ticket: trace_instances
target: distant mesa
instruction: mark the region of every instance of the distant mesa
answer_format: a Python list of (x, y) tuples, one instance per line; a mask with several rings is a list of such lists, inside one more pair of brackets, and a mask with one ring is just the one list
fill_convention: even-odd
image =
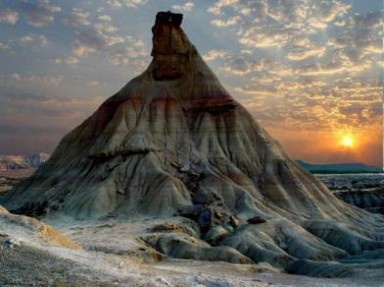
[(33, 174), (36, 170), (39, 167), (43, 164), (49, 159), (50, 155), (46, 153), (36, 153), (38, 154), (22, 155), (0, 155), (0, 178), (19, 179), (27, 178)]
[(50, 155), (46, 153), (36, 153), (38, 154), (22, 155), (0, 155), (0, 170), (13, 170), (17, 169), (36, 168), (47, 161), (48, 160)]
[(306, 162), (301, 160), (296, 161), (306, 170), (312, 173), (327, 174), (335, 174), (358, 173), (381, 173), (383, 172), (382, 168), (375, 166), (369, 166), (362, 163), (349, 163), (327, 164), (314, 164)]
[(9, 211), (40, 217), (70, 216), (76, 219), (107, 218), (129, 219), (154, 218), (185, 215), (191, 226), (184, 225), (179, 229), (187, 230), (185, 234), (166, 232), (147, 238), (147, 242), (169, 256), (205, 260), (222, 260), (239, 263), (268, 262), (280, 270), (313, 276), (345, 276), (354, 273), (356, 267), (334, 262), (352, 255), (362, 254), (369, 250), (371, 256), (378, 256), (384, 249), (384, 218), (361, 210), (337, 199), (321, 182), (288, 156), (284, 150), (224, 88), (180, 27), (182, 16), (162, 11), (157, 15), (153, 33), (153, 59), (148, 68), (102, 104), (88, 119), (64, 137), (48, 161), (38, 169), (32, 177), (24, 181), (7, 194), (2, 203)]

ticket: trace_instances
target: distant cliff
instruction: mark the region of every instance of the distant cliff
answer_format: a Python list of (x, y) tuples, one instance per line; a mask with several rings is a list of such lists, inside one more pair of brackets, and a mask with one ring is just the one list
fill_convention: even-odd
[(326, 174), (337, 173), (382, 173), (382, 168), (375, 166), (368, 166), (362, 163), (351, 163), (329, 164), (313, 164), (300, 160), (296, 160), (303, 168), (312, 173), (322, 173)]
[(0, 170), (12, 170), (21, 169), (36, 168), (48, 160), (50, 155), (45, 153), (36, 153), (38, 154), (24, 155), (0, 155)]

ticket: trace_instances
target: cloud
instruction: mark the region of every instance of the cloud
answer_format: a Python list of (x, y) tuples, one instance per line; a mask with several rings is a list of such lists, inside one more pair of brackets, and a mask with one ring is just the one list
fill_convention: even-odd
[(92, 52), (106, 50), (109, 44), (108, 37), (99, 30), (92, 28), (87, 29), (77, 33), (76, 38), (73, 44), (73, 51), (76, 55), (80, 57)]
[(269, 60), (263, 59), (258, 61), (252, 60), (248, 60), (243, 57), (239, 57), (239, 58), (232, 59), (224, 68), (225, 71), (236, 75), (245, 75), (254, 72), (261, 71), (265, 71), (270, 64)]
[(214, 5), (210, 6), (207, 10), (207, 12), (217, 15), (222, 13), (221, 12), (222, 8), (236, 4), (240, 1), (238, 0), (219, 0), (215, 2)]
[(70, 16), (66, 19), (64, 19), (64, 23), (68, 25), (70, 25), (74, 27), (86, 27), (90, 25), (91, 23), (90, 18), (89, 20), (90, 14), (89, 12), (82, 11), (84, 10), (78, 8), (74, 8), (72, 11)]
[(355, 102), (345, 102), (337, 104), (338, 111), (340, 115), (339, 117), (339, 121), (342, 122), (346, 121), (352, 124), (356, 127), (361, 127), (367, 125), (373, 125), (382, 122), (382, 114), (383, 110), (381, 100), (376, 102), (367, 103)]
[(108, 33), (113, 33), (118, 31), (118, 29), (114, 26), (107, 22), (101, 22), (103, 23), (99, 23), (95, 24), (95, 28), (99, 30), (100, 31), (102, 31)]
[(244, 85), (246, 86), (237, 87), (236, 86), (235, 91), (262, 96), (267, 96), (276, 97), (276, 89), (272, 87), (268, 86), (252, 85)]
[(357, 14), (352, 16), (348, 19), (342, 22), (343, 24), (344, 25), (339, 25), (345, 28), (354, 28), (352, 29), (359, 28), (364, 30), (367, 29), (375, 28), (379, 28), (382, 26), (383, 22), (383, 12), (379, 11), (375, 11), (365, 14)]
[[(222, 27), (238, 25), (238, 30), (237, 35), (240, 43), (248, 48), (259, 48), (263, 49), (276, 48), (282, 48), (291, 44), (291, 39), (298, 36), (311, 35), (321, 33), (335, 21), (339, 19), (349, 12), (352, 5), (341, 1), (293, 0), (276, 1), (260, 0), (256, 1), (252, 0), (217, 0), (207, 11), (216, 15), (223, 15), (224, 19), (216, 19), (211, 22), (214, 25)], [(231, 14), (226, 12), (231, 10)]]
[(72, 22), (67, 19), (65, 23), (76, 28), (75, 39), (72, 45), (72, 50), (75, 56), (75, 57), (65, 59), (57, 58), (52, 59), (52, 62), (59, 64), (61, 63), (74, 64), (78, 62), (78, 58), (84, 57), (93, 53), (99, 53), (104, 55), (108, 62), (114, 66), (119, 66), (136, 65), (140, 57), (147, 56), (149, 53), (145, 47), (143, 40), (129, 36), (124, 37), (116, 33), (119, 30), (114, 26), (110, 24), (111, 17), (105, 14), (98, 17), (98, 22), (95, 23), (89, 20), (89, 15), (78, 9), (71, 15), (81, 19), (81, 21)]
[(287, 44), (289, 40), (289, 33), (285, 30), (278, 26), (269, 25), (268, 27), (256, 26), (250, 26), (245, 29), (240, 29), (238, 33), (239, 39), (239, 43), (247, 47), (252, 48), (281, 48)]
[(218, 15), (221, 13), (221, 9), (219, 7), (215, 6), (212, 6), (208, 8), (207, 11), (208, 12), (213, 14)]
[(122, 47), (117, 47), (119, 48), (113, 49), (111, 50), (109, 54), (109, 59), (108, 57), (109, 62), (115, 66), (125, 66), (131, 63), (131, 61), (140, 57), (144, 55), (148, 55), (146, 51), (140, 51), (140, 49), (136, 49), (133, 47), (126, 48)]
[(310, 47), (312, 44), (311, 40), (305, 35), (294, 35), (294, 36), (289, 38), (289, 43), (292, 47), (297, 48), (302, 48), (304, 49)]
[(18, 8), (20, 12), (24, 15), (28, 24), (35, 27), (43, 27), (48, 25), (52, 23), (54, 19), (55, 14), (61, 11), (61, 7), (50, 4), (49, 0), (39, 0), (33, 1), (27, 0), (23, 0), (18, 4)]
[(333, 48), (345, 51), (350, 58), (354, 57), (354, 58), (358, 59), (365, 55), (376, 55), (380, 56), (383, 52), (383, 44), (382, 39), (383, 35), (382, 26), (383, 28), (382, 12), (376, 11), (363, 15), (355, 15), (344, 21), (342, 27), (343, 34), (330, 40), (329, 43)]
[(194, 7), (194, 3), (190, 2), (186, 2), (186, 3), (178, 5), (173, 5), (172, 8), (174, 10), (182, 12), (188, 12), (192, 11)]
[[(309, 16), (309, 5), (308, 1), (298, 0), (287, 0), (283, 1), (279, 1), (274, 5), (270, 7), (265, 15), (278, 22), (288, 22), (295, 23), (302, 22), (303, 19)], [(297, 24), (293, 26), (298, 27)]]
[(338, 109), (340, 113), (345, 115), (347, 116), (351, 116), (354, 114), (361, 114), (361, 113), (364, 109), (364, 107), (360, 104), (342, 103), (341, 102), (338, 106)]
[(98, 19), (106, 22), (110, 22), (112, 19), (112, 17), (108, 15), (104, 14), (99, 16), (98, 15)]
[(309, 19), (308, 24), (314, 28), (320, 30), (327, 28), (329, 24), (339, 18), (348, 13), (348, 12), (352, 7), (352, 5), (344, 2), (339, 1), (325, 2), (320, 2), (315, 4), (315, 11), (320, 11), (314, 15)]
[(122, 47), (118, 46), (121, 44), (126, 43), (129, 37), (125, 38), (117, 34), (118, 29), (110, 23), (112, 19), (109, 15), (103, 14), (98, 17), (96, 22), (91, 21), (89, 12), (86, 12), (80, 9), (73, 9), (70, 18), (64, 19), (64, 23), (75, 28), (75, 39), (72, 44), (72, 50), (76, 57), (72, 57), (72, 62), (68, 59), (64, 60), (60, 59), (55, 59), (57, 63), (65, 62), (68, 64), (75, 61), (74, 59), (78, 60), (77, 57), (83, 57), (95, 52), (101, 52), (109, 54), (116, 52), (117, 54), (121, 54)]
[(0, 42), (0, 50), (7, 50), (11, 48), (6, 44)]
[(62, 82), (64, 78), (60, 75), (56, 76), (51, 75), (47, 76), (38, 76), (36, 75), (22, 76), (18, 73), (12, 73), (9, 78), (13, 81), (17, 83), (25, 85), (26, 89), (28, 86), (26, 85), (30, 84), (35, 85), (44, 85), (59, 86)]
[(241, 21), (241, 17), (239, 16), (234, 16), (229, 18), (225, 20), (224, 20), (217, 19), (211, 20), (211, 24), (218, 27), (224, 27), (233, 26), (237, 24)]
[(116, 8), (120, 8), (124, 6), (129, 7), (135, 8), (139, 6), (145, 5), (147, 2), (147, 0), (104, 0), (106, 3)]
[(310, 26), (316, 30), (324, 30), (332, 22), (346, 14), (351, 9), (352, 5), (341, 1), (328, 1), (306, 0), (286, 0), (284, 1), (279, 1), (268, 11), (267, 15), (276, 21), (284, 23), (284, 27), (290, 29), (301, 29), (305, 28), (308, 32)]
[(262, 74), (251, 78), (251, 82), (255, 83), (255, 84), (263, 86), (263, 85), (267, 85), (271, 84), (275, 81), (280, 80), (280, 78), (276, 78), (269, 76), (271, 75), (264, 74)]
[(205, 61), (213, 61), (217, 59), (225, 59), (229, 57), (229, 53), (227, 51), (223, 50), (211, 50), (202, 56)]
[(42, 47), (48, 44), (48, 40), (44, 35), (40, 35), (30, 33), (18, 39), (19, 42), (23, 44), (27, 44), (29, 45), (35, 43)]
[[(303, 90), (308, 95), (312, 94), (308, 91), (313, 91), (317, 94), (320, 90), (321, 93), (325, 92), (321, 89), (328, 86), (327, 82), (326, 82), (322, 80), (315, 79), (317, 80), (308, 80), (301, 78), (299, 80), (293, 81), (286, 81), (278, 83), (277, 86), (278, 89), (283, 91), (287, 91), (287, 90), (296, 92), (299, 90)], [(322, 97), (319, 99), (321, 100), (324, 98)]]
[(54, 58), (50, 60), (52, 62), (56, 64), (60, 64), (64, 63), (70, 65), (74, 65), (78, 63), (79, 61), (80, 60), (74, 57), (69, 57), (67, 58)]
[(77, 58), (73, 57), (69, 57), (65, 59), (65, 63), (69, 65), (74, 65), (78, 63), (79, 61)]
[(332, 87), (332, 93), (340, 97), (346, 98), (349, 102), (352, 101), (364, 102), (381, 101), (382, 87), (379, 83), (365, 83), (354, 80), (352, 82), (348, 81), (339, 83)]
[(110, 23), (112, 19), (109, 15), (104, 14), (97, 17), (101, 21), (97, 23), (93, 23), (90, 18), (91, 14), (90, 13), (78, 8), (74, 8), (71, 13), (69, 17), (63, 20), (64, 23), (75, 28), (85, 29), (89, 29), (89, 30), (93, 29), (101, 32), (112, 33), (117, 31), (118, 29)]
[(108, 60), (112, 65), (117, 66), (125, 66), (133, 64), (143, 67), (147, 64), (146, 60), (144, 64), (139, 58), (146, 57), (149, 53), (145, 47), (143, 42), (131, 37), (127, 37), (126, 42), (128, 48), (121, 46), (116, 47), (112, 47), (108, 52)]
[(293, 61), (302, 61), (307, 59), (311, 57), (315, 57), (320, 58), (324, 55), (326, 51), (326, 47), (322, 46), (316, 46), (314, 47), (310, 47), (297, 49), (293, 51), (288, 52), (287, 57), (288, 60)]
[(131, 37), (122, 38), (124, 37), (116, 35), (110, 35), (105, 33), (96, 27), (79, 32), (73, 44), (73, 51), (76, 56), (81, 57), (85, 56), (91, 53), (98, 52), (104, 53), (111, 64), (115, 66), (126, 66), (132, 64), (132, 59), (136, 59), (140, 57), (147, 56), (149, 53), (141, 40)]
[[(246, 55), (238, 57), (232, 57), (224, 66), (223, 70), (231, 74), (239, 76), (246, 76), (249, 74), (253, 76), (252, 81), (254, 81), (260, 77), (264, 78), (268, 78), (272, 81), (280, 81), (284, 78), (289, 78), (297, 75), (295, 69), (294, 69), (282, 64), (278, 61), (272, 60), (265, 57), (260, 59), (255, 59), (251, 56)], [(258, 76), (254, 76), (255, 73)]]
[(6, 9), (6, 10), (0, 13), (0, 23), (4, 23), (12, 25), (16, 24), (19, 18), (19, 16), (18, 12), (10, 9)]
[[(349, 77), (336, 77), (332, 75), (323, 79), (317, 76), (310, 78), (300, 76), (286, 78), (278, 76), (280, 70), (284, 70), (283, 65), (272, 62), (266, 62), (262, 69), (267, 71), (252, 77), (252, 84), (245, 84), (237, 86), (234, 90), (241, 101), (266, 128), (277, 127), (294, 127), (296, 131), (317, 129), (330, 132), (344, 128), (367, 129), (374, 126), (379, 127), (382, 121), (382, 85), (380, 79), (368, 79), (362, 80), (348, 72)], [(238, 69), (246, 71), (250, 66), (241, 61)], [(343, 69), (347, 68), (353, 63), (349, 63)]]
[(359, 62), (360, 63), (350, 61), (345, 56), (343, 61), (335, 61), (319, 63), (298, 68), (295, 71), (296, 74), (300, 76), (309, 76), (313, 77), (320, 76), (318, 77), (325, 76), (339, 76), (343, 74), (349, 75), (354, 74), (361, 73), (368, 70), (372, 67), (372, 63), (369, 59)]

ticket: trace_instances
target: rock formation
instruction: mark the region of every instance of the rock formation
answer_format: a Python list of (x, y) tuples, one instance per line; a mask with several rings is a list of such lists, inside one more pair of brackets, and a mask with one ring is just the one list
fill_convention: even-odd
[[(358, 209), (340, 201), (316, 178), (304, 170), (286, 154), (283, 149), (222, 86), (180, 27), (182, 14), (158, 13), (153, 30), (153, 60), (145, 72), (132, 80), (116, 94), (104, 102), (95, 113), (64, 137), (47, 163), (40, 167), (34, 175), (14, 188), (2, 203), (11, 211), (36, 216), (53, 216), (63, 214), (78, 218), (116, 217), (121, 218), (165, 217), (181, 214), (201, 224), (201, 238), (242, 258), (255, 262), (266, 261), (281, 269), (316, 276), (325, 274), (317, 269), (306, 267), (360, 253), (384, 248), (384, 218)], [(173, 239), (168, 234), (158, 240), (146, 238), (149, 243), (157, 244), (161, 240), (164, 247)]]

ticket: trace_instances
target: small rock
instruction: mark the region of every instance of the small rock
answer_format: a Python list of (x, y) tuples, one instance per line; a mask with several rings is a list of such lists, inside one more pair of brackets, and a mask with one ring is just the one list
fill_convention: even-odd
[(260, 216), (256, 216), (251, 218), (250, 218), (246, 221), (250, 224), (259, 224), (267, 222), (265, 221), (267, 220)]

